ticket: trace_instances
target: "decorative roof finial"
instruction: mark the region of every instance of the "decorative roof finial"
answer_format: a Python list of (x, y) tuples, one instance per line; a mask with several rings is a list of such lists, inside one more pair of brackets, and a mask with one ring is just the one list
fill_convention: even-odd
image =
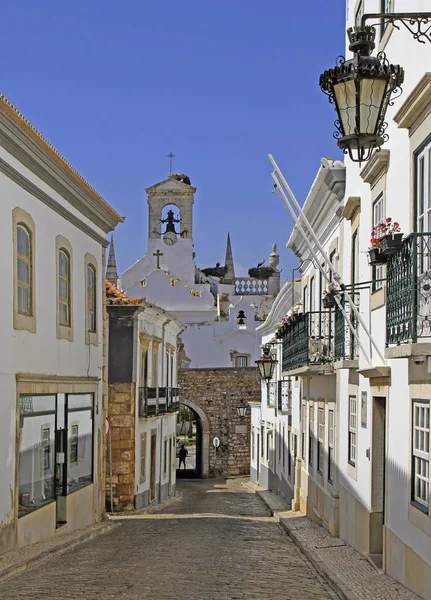
[(106, 279), (111, 283), (116, 286), (118, 281), (118, 277), (115, 254), (113, 233), (111, 237), (109, 250), (108, 261), (106, 272)]

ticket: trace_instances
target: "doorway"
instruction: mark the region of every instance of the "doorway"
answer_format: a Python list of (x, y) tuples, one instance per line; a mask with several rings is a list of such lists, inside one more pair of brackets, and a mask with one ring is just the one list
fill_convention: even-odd
[(157, 429), (152, 429), (151, 432), (150, 458), (150, 502), (153, 502), (156, 498), (156, 468), (157, 446)]
[(371, 502), (370, 527), (370, 545), (369, 552), (370, 558), (378, 568), (382, 568), (383, 548), (383, 533), (385, 521), (385, 498), (386, 476), (386, 397), (373, 397), (372, 408), (372, 438), (371, 473), (372, 479)]
[[(176, 454), (177, 462), (177, 478), (201, 478), (202, 450), (202, 424), (199, 416), (195, 410), (184, 404), (180, 404), (180, 410), (178, 415), (177, 428), (177, 450)], [(185, 463), (182, 460), (184, 457)]]

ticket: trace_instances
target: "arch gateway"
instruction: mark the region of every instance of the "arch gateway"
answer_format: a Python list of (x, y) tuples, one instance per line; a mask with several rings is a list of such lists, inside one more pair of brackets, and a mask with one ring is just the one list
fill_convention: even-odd
[[(212, 368), (180, 369), (178, 373), (178, 381), (180, 389), (180, 402), (193, 410), (200, 420), (199, 428), (200, 448), (197, 452), (197, 466), (200, 470), (201, 477), (233, 476), (250, 474), (250, 413), (244, 418), (239, 417), (237, 409), (238, 404), (256, 401), (260, 396), (260, 382), (256, 377), (256, 371), (254, 367), (237, 369), (229, 368)], [(216, 450), (213, 445), (214, 436), (220, 439), (220, 445)]]

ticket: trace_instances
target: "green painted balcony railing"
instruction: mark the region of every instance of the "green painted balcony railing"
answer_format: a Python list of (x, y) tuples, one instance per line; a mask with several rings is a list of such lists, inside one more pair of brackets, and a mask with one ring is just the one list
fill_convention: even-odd
[[(335, 309), (335, 332), (334, 355), (334, 360), (341, 360), (345, 359), (350, 360), (355, 360), (358, 356), (358, 345), (348, 323), (344, 317), (343, 313), (337, 306)], [(347, 318), (353, 326), (354, 330), (358, 331), (358, 324), (353, 312), (349, 304), (341, 299), (343, 307), (346, 313)], [(354, 299), (357, 305), (359, 300), (359, 295), (355, 295), (350, 292), (350, 294)]]
[(300, 315), (298, 319), (283, 331), (282, 338), (283, 342), (282, 359), (282, 367), (284, 371), (312, 364), (316, 365), (331, 362), (334, 358), (334, 311), (328, 310), (309, 312)]
[(387, 263), (387, 274), (386, 281), (387, 289), (386, 312), (386, 346), (410, 342), (415, 343), (422, 339), (427, 338), (431, 339), (431, 232), (425, 233), (412, 233), (403, 240), (401, 247), (396, 253), (389, 256)]

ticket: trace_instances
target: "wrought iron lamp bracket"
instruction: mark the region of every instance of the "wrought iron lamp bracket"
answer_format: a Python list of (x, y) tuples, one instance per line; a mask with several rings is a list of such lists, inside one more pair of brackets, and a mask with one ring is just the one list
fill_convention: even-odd
[[(395, 23), (400, 22), (413, 36), (419, 43), (431, 42), (431, 13), (371, 13), (369, 14), (364, 14), (361, 19), (361, 29), (365, 28), (367, 20), (374, 19), (383, 20), (392, 25), (397, 29), (400, 30), (400, 26)], [(380, 23), (372, 24), (373, 27)]]

